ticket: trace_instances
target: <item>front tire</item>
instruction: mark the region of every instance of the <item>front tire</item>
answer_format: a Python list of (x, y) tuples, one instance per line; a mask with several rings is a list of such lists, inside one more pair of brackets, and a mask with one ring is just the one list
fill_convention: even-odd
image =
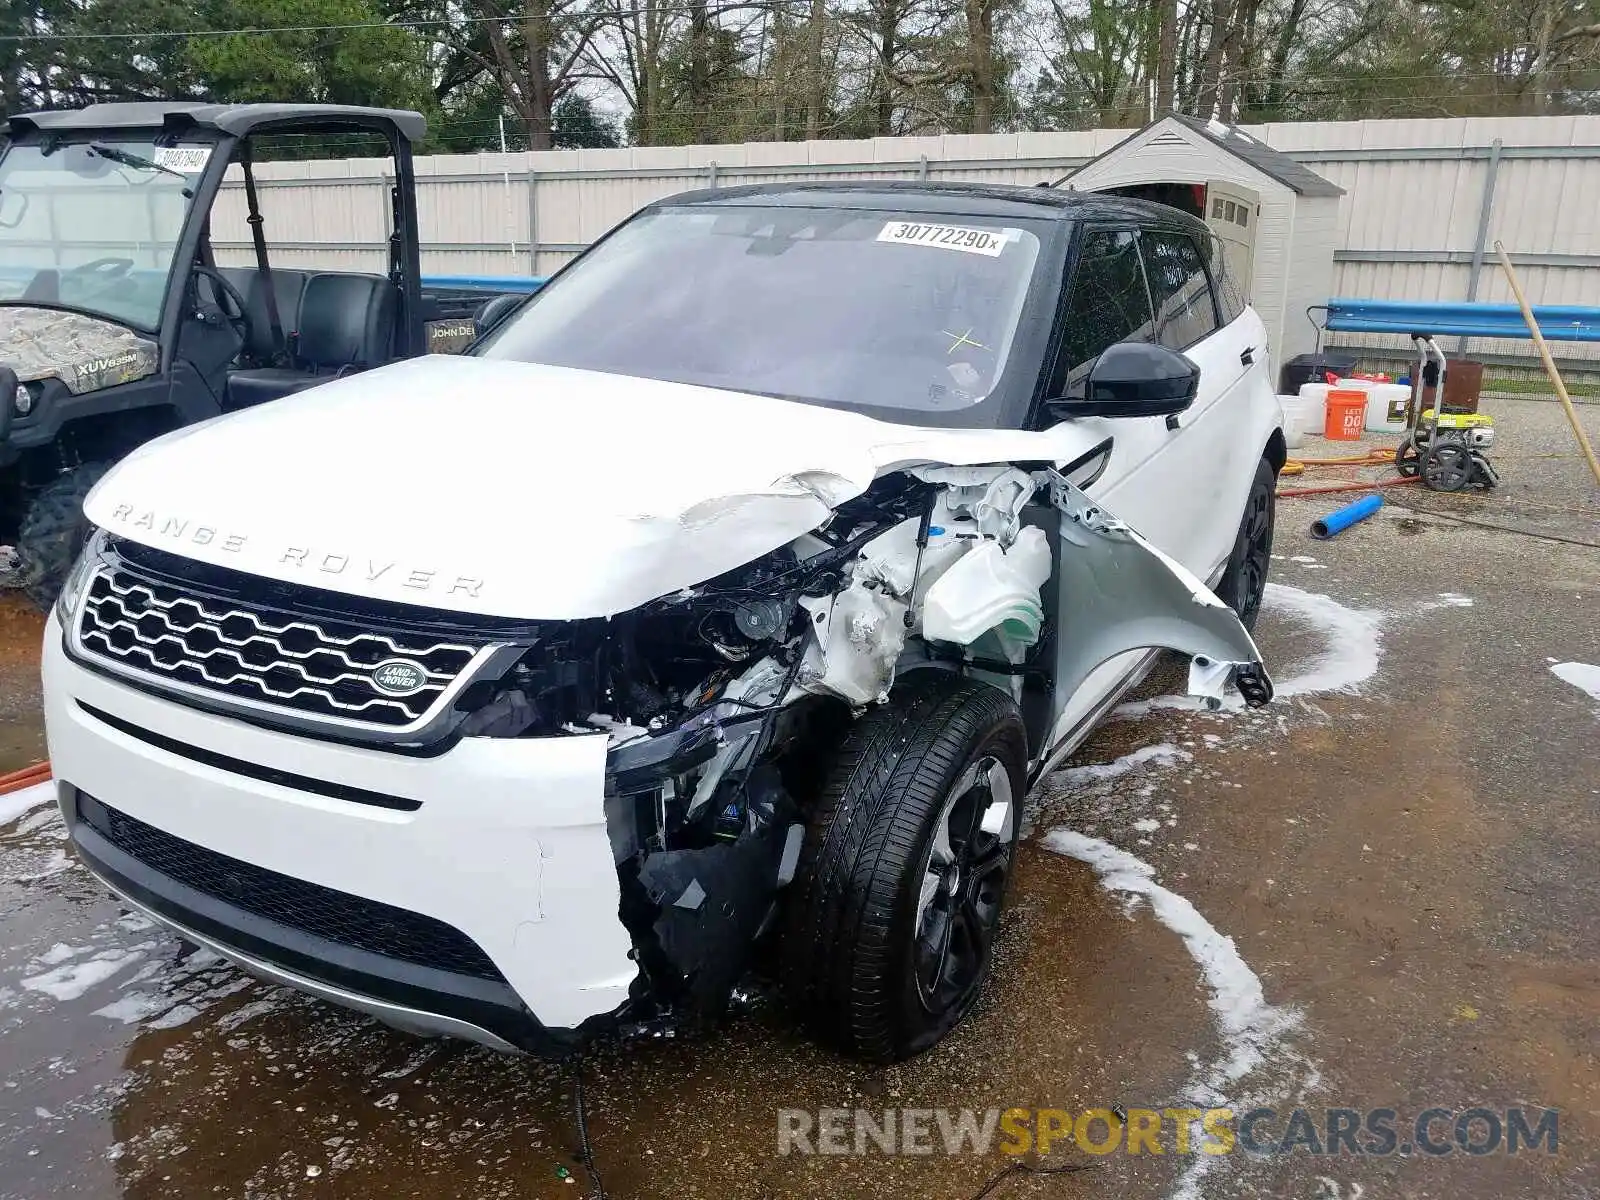
[(88, 537), (91, 527), (82, 507), (89, 492), (110, 468), (107, 463), (86, 463), (62, 474), (34, 495), (23, 515), (16, 548), (20, 561), (17, 584), (35, 605), (48, 613)]
[(808, 826), (799, 873), (787, 904), (781, 963), (785, 992), (819, 1039), (854, 1057), (880, 1062), (902, 1060), (933, 1046), (957, 1024), (977, 1000), (991, 967), (993, 942), (1015, 853), (1026, 784), (1026, 736), (1018, 708), (1007, 694), (938, 669), (910, 673), (884, 703), (853, 724), (833, 764)]
[(1271, 463), (1263, 457), (1258, 463), (1232, 552), (1216, 591), (1217, 596), (1233, 609), (1246, 629), (1253, 631), (1257, 621), (1269, 571), (1275, 521), (1276, 471)]

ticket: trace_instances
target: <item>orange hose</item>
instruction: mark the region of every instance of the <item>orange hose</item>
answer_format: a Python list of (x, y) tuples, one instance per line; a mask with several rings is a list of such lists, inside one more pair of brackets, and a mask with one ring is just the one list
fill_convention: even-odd
[(1301, 459), (1292, 457), (1287, 460), (1280, 474), (1291, 475), (1301, 474), (1308, 467), (1378, 465), (1391, 465), (1394, 460), (1394, 450), (1380, 447), (1365, 451), (1359, 455), (1317, 459)]
[(51, 767), (47, 760), (0, 776), (0, 795), (8, 794), (47, 780), (51, 777)]
[(1417, 477), (1397, 477), (1387, 480), (1320, 487), (1280, 490), (1275, 494), (1280, 498), (1289, 498), (1331, 493), (1355, 491), (1371, 491), (1377, 488), (1418, 483)]

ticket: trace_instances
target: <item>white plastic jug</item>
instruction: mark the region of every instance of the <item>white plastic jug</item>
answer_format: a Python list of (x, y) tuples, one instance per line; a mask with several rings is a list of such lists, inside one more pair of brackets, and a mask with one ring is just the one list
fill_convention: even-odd
[(1406, 428), (1406, 410), (1411, 391), (1408, 386), (1391, 383), (1378, 383), (1370, 386), (1365, 421), (1365, 429), (1370, 432), (1402, 433)]
[(1287, 448), (1296, 449), (1302, 446), (1304, 438), (1304, 422), (1306, 410), (1309, 406), (1297, 396), (1280, 395), (1278, 398), (1283, 415), (1283, 431)]
[(1300, 387), (1299, 397), (1303, 404), (1301, 428), (1308, 433), (1319, 434), (1325, 427), (1327, 395), (1332, 384), (1309, 382)]

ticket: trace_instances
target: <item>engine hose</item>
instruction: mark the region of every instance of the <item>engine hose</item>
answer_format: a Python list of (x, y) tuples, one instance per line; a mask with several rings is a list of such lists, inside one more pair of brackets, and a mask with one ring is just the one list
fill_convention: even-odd
[(30, 786), (47, 781), (52, 775), (49, 761), (43, 761), (15, 771), (0, 775), (0, 795), (9, 794)]

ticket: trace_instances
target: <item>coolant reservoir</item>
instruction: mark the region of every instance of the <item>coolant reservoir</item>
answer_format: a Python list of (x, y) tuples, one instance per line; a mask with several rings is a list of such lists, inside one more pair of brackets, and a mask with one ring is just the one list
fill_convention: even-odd
[(1035, 526), (1024, 527), (1008, 551), (994, 541), (984, 541), (955, 563), (929, 587), (922, 605), (922, 633), (925, 638), (968, 646), (992, 630), (1011, 661), (1017, 661), (1024, 650), (1038, 640), (1044, 620), (1039, 591), (1051, 573), (1051, 555), (1046, 533)]

